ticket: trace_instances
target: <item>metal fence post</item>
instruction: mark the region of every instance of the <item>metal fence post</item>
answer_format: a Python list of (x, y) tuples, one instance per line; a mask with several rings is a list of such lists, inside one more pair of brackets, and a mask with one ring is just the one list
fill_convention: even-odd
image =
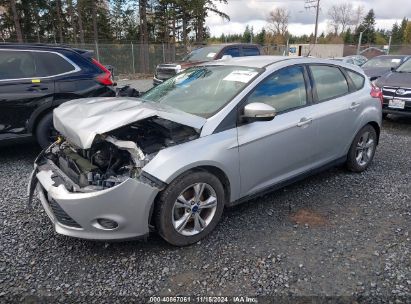
[(163, 42), (162, 44), (163, 58), (163, 62), (164, 64), (166, 60), (165, 59), (165, 47)]
[(132, 42), (131, 43), (132, 59), (133, 74), (136, 74), (135, 67), (135, 59), (134, 50), (134, 46)]
[(99, 50), (98, 46), (98, 42), (96, 40), (95, 42), (96, 52), (97, 60), (100, 61)]

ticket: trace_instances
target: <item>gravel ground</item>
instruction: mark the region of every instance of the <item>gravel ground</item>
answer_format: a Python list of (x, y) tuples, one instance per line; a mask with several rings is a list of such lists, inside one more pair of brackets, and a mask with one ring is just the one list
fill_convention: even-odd
[(62, 302), (119, 302), (154, 295), (241, 295), (304, 296), (342, 296), (353, 297), (360, 302), (384, 302), (395, 299), (400, 303), (411, 303), (411, 156), (411, 119), (393, 119), (386, 121), (374, 162), (367, 172), (353, 175), (341, 168), (332, 169), (274, 193), (227, 210), (215, 231), (208, 238), (193, 246), (184, 248), (171, 247), (154, 234), (146, 241), (109, 243), (80, 240), (58, 235), (54, 232), (46, 215), (38, 205), (32, 212), (26, 209), (26, 183), (38, 148), (32, 144), (0, 148), (0, 236), (0, 302), (30, 300), (32, 296), (49, 296)]

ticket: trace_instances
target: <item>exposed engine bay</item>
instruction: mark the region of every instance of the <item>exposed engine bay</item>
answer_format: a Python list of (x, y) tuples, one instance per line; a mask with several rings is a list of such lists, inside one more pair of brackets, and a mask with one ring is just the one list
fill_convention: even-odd
[(70, 138), (55, 143), (45, 154), (45, 158), (51, 161), (73, 182), (78, 185), (78, 189), (70, 189), (74, 191), (87, 192), (106, 189), (119, 184), (129, 178), (139, 178), (143, 167), (162, 149), (193, 140), (199, 137), (199, 133), (193, 128), (157, 117), (151, 117), (95, 137), (90, 149), (81, 149), (70, 143)]

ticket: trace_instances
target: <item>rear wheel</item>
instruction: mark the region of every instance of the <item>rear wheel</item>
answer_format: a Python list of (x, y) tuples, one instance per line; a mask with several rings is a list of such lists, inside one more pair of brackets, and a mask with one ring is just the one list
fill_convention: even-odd
[(58, 133), (55, 129), (53, 123), (53, 113), (51, 112), (46, 114), (40, 119), (40, 120), (37, 125), (35, 132), (36, 137), (39, 144), (42, 148), (45, 148), (57, 140), (58, 134)]
[(168, 186), (161, 194), (157, 202), (155, 214), (155, 221), (159, 234), (169, 243), (176, 246), (183, 246), (192, 244), (199, 241), (207, 235), (214, 229), (222, 215), (224, 204), (224, 190), (222, 185), (218, 178), (208, 172), (202, 171), (192, 171), (184, 174), (168, 185)]
[(370, 125), (367, 125), (361, 129), (356, 136), (350, 148), (347, 159), (347, 166), (350, 171), (357, 172), (361, 172), (367, 169), (371, 162), (374, 156), (376, 150), (377, 142), (377, 134), (374, 128)]

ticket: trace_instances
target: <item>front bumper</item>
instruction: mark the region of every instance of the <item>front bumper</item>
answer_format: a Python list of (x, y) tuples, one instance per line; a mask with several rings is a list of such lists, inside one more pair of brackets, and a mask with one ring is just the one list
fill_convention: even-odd
[[(159, 189), (147, 184), (131, 178), (114, 187), (89, 193), (71, 192), (67, 191), (67, 176), (54, 165), (49, 163), (35, 168), (32, 178), (37, 178), (38, 182), (36, 188), (39, 198), (57, 233), (78, 238), (100, 240), (117, 240), (143, 237), (149, 233), (149, 224), (150, 212)], [(115, 222), (118, 226), (113, 229), (103, 228), (98, 219), (107, 219)]]
[(382, 112), (385, 114), (391, 114), (403, 116), (411, 117), (411, 111), (398, 110), (387, 108), (383, 108)]

